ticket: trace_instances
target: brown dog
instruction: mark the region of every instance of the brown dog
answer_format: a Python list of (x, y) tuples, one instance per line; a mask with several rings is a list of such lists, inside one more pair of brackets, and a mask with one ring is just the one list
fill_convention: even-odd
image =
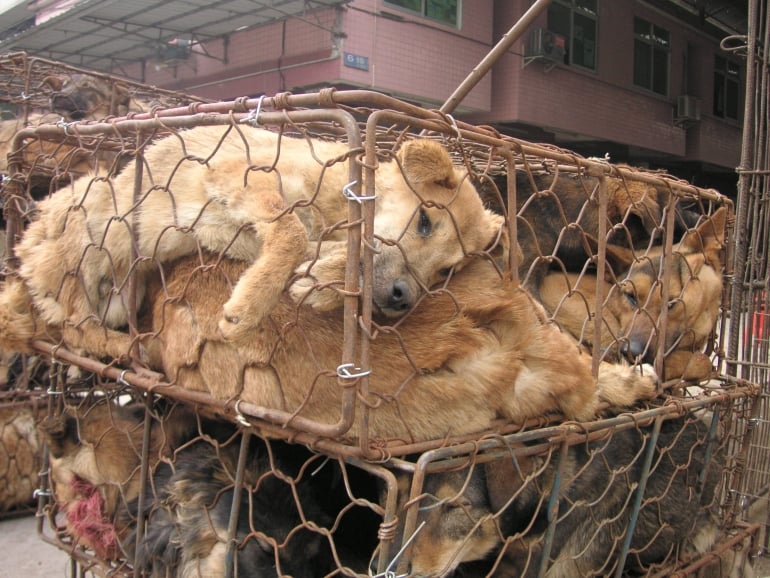
[[(518, 239), (523, 255), (519, 269), (520, 276), (534, 292), (549, 267), (550, 260), (556, 258), (569, 270), (580, 271), (591, 253), (585, 242), (586, 233), (596, 239), (600, 227), (599, 202), (600, 179), (561, 172), (555, 174), (518, 171), (516, 175), (517, 189)], [(662, 211), (657, 190), (644, 182), (616, 177), (606, 177), (608, 243), (626, 247), (647, 246), (650, 238), (661, 221)]]
[[(83, 178), (39, 203), (39, 216), (29, 226), (15, 251), (20, 260), (19, 273), (44, 322), (58, 327), (77, 326), (84, 340), (76, 346), (98, 355), (114, 355), (116, 350), (127, 351), (127, 336), (114, 330), (128, 323), (128, 276), (133, 270), (137, 277), (137, 302), (141, 302), (147, 277), (163, 264), (205, 248), (250, 263), (234, 286), (220, 316), (220, 329), (229, 340), (249, 340), (269, 314), (299, 264), (306, 258), (307, 239), (346, 238), (347, 199), (341, 192), (348, 184), (347, 156), (351, 153), (347, 145), (306, 138), (289, 138), (266, 130), (228, 125), (199, 127), (168, 136), (149, 146), (144, 157), (142, 195), (134, 201), (136, 166), (133, 162), (113, 180)], [(404, 144), (397, 160), (381, 163), (377, 172), (377, 201), (374, 233), (382, 244), (374, 261), (374, 303), (383, 313), (400, 316), (415, 302), (424, 287), (433, 286), (472, 252), (485, 250), (499, 238), (504, 220), (485, 209), (465, 173), (454, 167), (446, 150), (436, 141), (416, 140)], [(107, 350), (99, 350), (92, 341), (102, 342), (109, 337)], [(23, 303), (23, 295), (9, 300)], [(134, 247), (140, 259), (131, 258)]]
[[(38, 428), (49, 446), (51, 473), (57, 503), (65, 513), (68, 531), (79, 544), (92, 549), (102, 558), (110, 559), (119, 555), (119, 542), (129, 531), (123, 512), (126, 504), (137, 497), (142, 483), (140, 473), (145, 410), (141, 404), (125, 407), (104, 401), (85, 410), (73, 408), (58, 416), (46, 418)], [(165, 457), (195, 430), (196, 422), (191, 412), (180, 407), (175, 409), (162, 421), (153, 421), (148, 458), (152, 467)]]
[[(718, 320), (722, 294), (722, 273), (727, 209), (722, 207), (685, 236), (668, 259), (671, 272), (669, 279), (667, 301), (663, 301), (663, 256), (659, 255), (637, 257), (617, 247), (608, 247), (608, 262), (617, 271), (625, 271), (617, 275), (618, 283), (608, 282), (612, 275), (611, 269), (605, 282), (590, 274), (550, 273), (544, 278), (540, 290), (541, 301), (561, 326), (590, 348), (599, 343), (610, 358), (625, 357), (651, 363), (662, 346), (665, 358), (665, 379), (685, 378), (689, 380), (707, 378), (712, 370), (711, 362), (702, 352)], [(599, 341), (594, 338), (593, 323), (597, 290), (602, 292), (602, 333)], [(665, 335), (662, 334), (662, 315), (666, 313)]]
[[(595, 416), (601, 400), (622, 407), (655, 395), (654, 381), (620, 365), (601, 364), (598, 383), (591, 374), (591, 357), (581, 353), (575, 341), (548, 322), (541, 307), (526, 293), (501, 276), (493, 264), (479, 257), (453, 276), (447, 286), (429, 294), (408, 315), (393, 326), (381, 327), (371, 344), (369, 393), (364, 402), (371, 407), (368, 430), (372, 438), (393, 438), (406, 441), (428, 440), (486, 430), (499, 418), (518, 421), (559, 410), (569, 419), (589, 420)], [(190, 257), (166, 271), (163, 284), (151, 290), (147, 298), (152, 307), (151, 327), (156, 336), (143, 340), (153, 365), (162, 368), (172, 382), (211, 393), (216, 399), (239, 399), (292, 413), (322, 423), (336, 423), (340, 416), (342, 390), (335, 371), (342, 358), (342, 318), (338, 312), (316, 312), (284, 296), (249, 343), (228, 344), (217, 330), (217, 319), (233, 279), (238, 279), (247, 264), (224, 260), (216, 268)], [(347, 435), (355, 439), (361, 434), (357, 420)]]

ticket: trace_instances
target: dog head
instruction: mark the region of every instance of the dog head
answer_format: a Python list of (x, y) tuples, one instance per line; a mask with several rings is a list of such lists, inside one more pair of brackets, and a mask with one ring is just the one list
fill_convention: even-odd
[[(665, 336), (662, 340), (666, 351), (701, 348), (713, 330), (718, 318), (722, 292), (723, 251), (725, 236), (726, 208), (721, 208), (697, 227), (689, 231), (667, 259), (659, 255), (637, 259), (619, 276), (620, 282), (612, 286), (606, 303), (611, 314), (615, 316), (622, 331), (624, 343), (620, 346), (628, 356), (649, 362), (653, 360), (661, 338), (658, 334), (663, 312), (666, 312)], [(664, 295), (664, 267), (668, 267), (668, 293)]]
[(461, 268), (472, 254), (487, 250), (497, 245), (506, 250), (507, 244), (503, 217), (485, 208), (468, 174), (455, 167), (447, 151), (437, 142), (429, 140), (413, 140), (404, 145), (396, 161), (382, 164), (377, 176), (377, 201), (374, 225), (374, 234), (378, 245), (374, 260), (374, 280), (373, 297), (376, 308), (386, 316), (400, 316), (410, 309), (424, 291), (447, 278), (453, 269)]
[[(119, 553), (118, 540), (126, 528), (117, 528), (113, 520), (126, 503), (138, 496), (141, 483), (140, 476), (145, 409), (142, 404), (125, 407), (105, 402), (86, 409), (71, 409), (57, 416), (45, 418), (38, 428), (48, 445), (51, 458), (51, 473), (57, 501), (65, 511), (68, 531), (81, 544), (91, 548), (102, 557), (111, 558)], [(153, 423), (150, 458), (156, 460), (171, 447), (177, 445), (194, 423), (184, 409), (174, 410), (163, 423)]]
[(113, 84), (106, 79), (86, 74), (72, 74), (63, 80), (59, 88), (51, 97), (51, 104), (52, 110), (66, 119), (72, 121), (101, 119), (116, 114), (124, 114), (128, 107), (130, 98), (127, 90), (121, 86)]
[[(398, 512), (403, 522), (409, 508), (419, 508), (415, 529), (411, 539), (409, 576), (448, 576), (463, 562), (484, 559), (499, 543), (499, 536), (489, 503), (483, 467), (476, 466), (459, 470), (435, 473), (426, 475), (422, 495), (409, 500), (410, 478), (405, 475), (398, 475), (399, 499)], [(402, 522), (397, 533), (395, 544), (399, 546), (404, 538)]]

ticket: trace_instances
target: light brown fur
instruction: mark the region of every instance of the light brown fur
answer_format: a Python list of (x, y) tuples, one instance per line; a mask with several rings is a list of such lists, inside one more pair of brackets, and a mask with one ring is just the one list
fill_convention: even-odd
[[(251, 264), (230, 289), (218, 322), (227, 339), (249, 341), (273, 307), (297, 267), (305, 258), (308, 239), (320, 239), (324, 231), (346, 221), (348, 208), (342, 190), (348, 181), (347, 163), (339, 162), (348, 152), (347, 145), (287, 137), (263, 130), (241, 127), (203, 126), (171, 135), (145, 149), (142, 195), (134, 207), (134, 162), (113, 180), (83, 178), (39, 203), (39, 214), (15, 249), (21, 263), (18, 271), (43, 321), (66, 331), (76, 328), (82, 342), (65, 341), (99, 356), (128, 351), (128, 335), (114, 330), (127, 324), (128, 276), (133, 269), (137, 277), (137, 302), (141, 303), (146, 279), (163, 264), (205, 248)], [(376, 236), (399, 245), (384, 247), (375, 259), (375, 298), (381, 309), (400, 314), (388, 301), (396, 286), (405, 288), (409, 304), (414, 302), (424, 286), (434, 285), (450, 267), (461, 265), (467, 253), (485, 249), (499, 237), (503, 219), (484, 209), (466, 175), (452, 166), (448, 153), (437, 142), (420, 140), (404, 144), (398, 161), (382, 162), (377, 171)], [(424, 236), (418, 228), (426, 214), (433, 228)], [(135, 232), (139, 261), (133, 261), (131, 229)], [(336, 307), (342, 300), (336, 297), (321, 306)], [(335, 230), (330, 238), (344, 238), (346, 231)], [(107, 340), (106, 349), (96, 347)]]
[[(478, 258), (453, 277), (446, 288), (427, 296), (391, 330), (381, 329), (371, 344), (369, 403), (378, 406), (369, 413), (369, 436), (414, 441), (476, 432), (489, 428), (497, 418), (518, 421), (559, 410), (569, 419), (589, 420), (595, 416), (602, 400), (622, 407), (656, 394), (653, 379), (640, 376), (627, 367), (601, 364), (598, 385), (591, 373), (591, 357), (581, 353), (575, 341), (546, 320), (543, 310), (526, 292), (501, 276), (490, 262)], [(239, 398), (255, 404), (284, 410), (321, 423), (336, 423), (340, 416), (342, 389), (334, 372), (342, 357), (342, 319), (339, 312), (315, 312), (307, 307), (298, 307), (284, 295), (261, 330), (248, 342), (235, 345), (224, 341), (217, 328), (218, 313), (226, 299), (230, 280), (238, 278), (245, 264), (224, 260), (217, 269), (202, 266), (198, 258), (188, 258), (166, 273), (164, 288), (154, 288), (148, 296), (153, 308), (152, 329), (158, 337), (143, 341), (154, 366), (162, 368), (170, 380), (186, 387), (207, 391), (221, 399)], [(347, 435), (354, 439), (361, 434), (357, 420)]]
[[(144, 407), (140, 406), (123, 407), (112, 403), (105, 402), (96, 404), (86, 409), (70, 408), (63, 414), (46, 418), (38, 427), (49, 446), (51, 474), (56, 500), (65, 512), (78, 507), (78, 503), (82, 498), (73, 489), (75, 479), (83, 480), (98, 489), (104, 501), (104, 514), (107, 520), (117, 523), (122, 519), (120, 509), (138, 496), (142, 482), (141, 473)], [(194, 431), (197, 424), (192, 413), (179, 406), (162, 422), (153, 421), (148, 456), (150, 467), (154, 467), (161, 458), (170, 456), (170, 452)], [(118, 535), (128, 532), (129, 528), (117, 524)], [(84, 537), (75, 535), (84, 546), (91, 546)]]
[(711, 362), (702, 351), (718, 319), (722, 293), (722, 278), (726, 209), (722, 208), (687, 235), (675, 249), (671, 259), (673, 265), (668, 288), (668, 301), (664, 304), (660, 256), (642, 257), (635, 263), (632, 255), (622, 255), (621, 249), (610, 247), (616, 261), (625, 261), (628, 269), (617, 276), (619, 284), (604, 281), (591, 274), (551, 273), (545, 277), (540, 290), (541, 300), (562, 327), (589, 347), (594, 346), (593, 323), (597, 288), (603, 295), (601, 347), (617, 355), (626, 353), (651, 361), (659, 342), (658, 329), (663, 311), (667, 313), (665, 338), (662, 343), (665, 348), (665, 379), (685, 378), (689, 380), (707, 378), (712, 370)]

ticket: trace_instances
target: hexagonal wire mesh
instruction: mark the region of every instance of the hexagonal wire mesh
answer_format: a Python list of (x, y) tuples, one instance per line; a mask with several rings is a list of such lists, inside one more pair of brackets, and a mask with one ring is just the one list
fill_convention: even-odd
[[(328, 92), (200, 105), (195, 116), (169, 109), (108, 122), (29, 128), (16, 135), (17, 148), (72, 147), (90, 154), (93, 175), (56, 185), (18, 245), (33, 199), (22, 159), (15, 155), (4, 194), (15, 256), (10, 263), (26, 284), (9, 277), (5, 294), (25, 305), (34, 291), (37, 316), (17, 338), (32, 349), (115, 381), (54, 409), (44, 430), (50, 442), (57, 499), (43, 504), (55, 536), (84, 563), (129, 573), (149, 570), (275, 566), (279, 574), (381, 573), (415, 566), (437, 546), (427, 537), (447, 529), (434, 523), (414, 535), (417, 504), (403, 510), (403, 481), (386, 467), (415, 472), (410, 496), (422, 494), (425, 465), (448, 451), (467, 466), (513, 455), (527, 456), (519, 485), (540, 496), (533, 503), (511, 497), (491, 504), (492, 485), (481, 487), (487, 510), (466, 499), (456, 499), (470, 522), (456, 531), (463, 544), (475, 543), (474, 531), (488, 534), (485, 547), (439, 546), (444, 572), (453, 564), (491, 555), (492, 564), (526, 565), (563, 564), (583, 546), (550, 546), (572, 520), (582, 476), (595, 475), (617, 499), (608, 506), (607, 519), (628, 514), (613, 530), (596, 515), (595, 535), (631, 536), (628, 527), (648, 497), (640, 490), (648, 476), (663, 488), (650, 500), (682, 502), (670, 492), (680, 471), (651, 474), (656, 463), (678, 454), (680, 436), (693, 453), (679, 461), (687, 477), (700, 480), (688, 494), (687, 514), (713, 512), (717, 534), (741, 545), (757, 528), (736, 528), (733, 502), (709, 466), (738, 455), (756, 387), (723, 373), (722, 275), (731, 265), (722, 258), (732, 241), (732, 205), (726, 197), (675, 179), (512, 139), (372, 92)], [(652, 384), (617, 361), (653, 364), (676, 410), (657, 401), (622, 421), (635, 435), (615, 433), (616, 421), (594, 422), (595, 413), (638, 401)], [(627, 559), (658, 569), (697, 559), (681, 542), (645, 556), (649, 545), (632, 541), (590, 562), (621, 572)], [(334, 458), (318, 474), (336, 485), (316, 502), (311, 474), (320, 454)], [(578, 468), (563, 493), (557, 483), (564, 467), (551, 459), (553, 444)], [(632, 447), (620, 469), (599, 468), (623, 442)], [(104, 446), (106, 464), (72, 459), (82, 451)], [(529, 508), (531, 523), (512, 528), (505, 520), (518, 508)], [(352, 533), (366, 544), (348, 544), (348, 518), (367, 521)], [(461, 474), (462, 485), (477, 488), (480, 465)], [(312, 565), (295, 566), (297, 551), (316, 554)], [(505, 238), (518, 239), (521, 249), (505, 252)], [(258, 433), (242, 439), (229, 422)], [(638, 487), (621, 481), (632, 468)], [(649, 429), (643, 417), (666, 416)], [(422, 454), (416, 466), (397, 458)], [(695, 410), (715, 416), (703, 426)], [(51, 222), (53, 237), (34, 223)], [(137, 414), (129, 400), (144, 400)]]

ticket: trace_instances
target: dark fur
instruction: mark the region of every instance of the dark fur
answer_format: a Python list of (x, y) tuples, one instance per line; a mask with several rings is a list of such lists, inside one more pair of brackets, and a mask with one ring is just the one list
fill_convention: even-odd
[[(158, 493), (137, 558), (137, 567), (153, 576), (224, 576), (227, 566), (225, 555), (231, 508), (235, 494), (234, 483), (239, 448), (237, 443), (216, 446), (203, 439), (177, 452), (172, 466), (163, 463), (154, 476), (153, 484)], [(272, 469), (266, 448), (258, 439), (252, 438), (252, 445), (246, 466), (236, 533), (235, 570), (237, 576), (258, 578), (289, 574), (298, 578), (324, 575), (331, 570), (331, 556), (323, 535), (303, 527), (301, 516), (319, 526), (327, 526), (329, 520), (321, 510), (315, 493), (306, 478), (295, 485), (301, 513), (289, 482), (280, 479)], [(285, 476), (296, 476), (299, 469), (292, 461), (291, 448), (282, 444), (273, 444), (274, 451), (281, 448), (275, 467)]]
[[(538, 576), (549, 520), (549, 501), (559, 465), (559, 449), (548, 456), (506, 458), (459, 472), (428, 475), (418, 519), (429, 522), (415, 537), (411, 561), (414, 576), (445, 575), (464, 560), (459, 569), (463, 576)], [(613, 574), (633, 510), (636, 486), (642, 479), (646, 442), (653, 430), (650, 426), (615, 431), (605, 439), (570, 446), (563, 462), (557, 523), (548, 560), (548, 578)], [(638, 570), (655, 564), (670, 563), (686, 551), (702, 552), (710, 547), (718, 529), (711, 516), (723, 464), (722, 453), (716, 449), (707, 463), (707, 424), (691, 416), (664, 421), (657, 442), (641, 508), (625, 570)], [(452, 562), (436, 564), (441, 558)], [(487, 492), (478, 491), (485, 484)], [(506, 539), (501, 548), (499, 538)]]

